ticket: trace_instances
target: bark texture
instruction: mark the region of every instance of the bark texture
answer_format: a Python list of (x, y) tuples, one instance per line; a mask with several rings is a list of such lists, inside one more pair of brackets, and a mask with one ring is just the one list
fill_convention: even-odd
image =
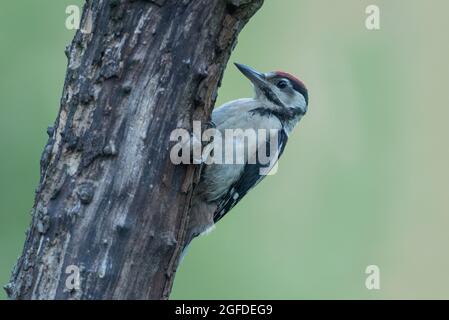
[[(79, 31), (66, 51), (69, 61), (59, 114), (54, 126), (48, 129), (49, 139), (41, 158), (41, 181), (36, 193), (31, 226), (27, 234), (23, 252), (13, 271), (11, 282), (4, 287), (11, 299), (167, 299), (170, 293), (187, 222), (191, 195), (198, 172), (194, 167), (172, 165), (169, 155), (171, 131), (176, 128), (190, 128), (193, 120), (207, 121), (215, 102), (218, 86), (238, 34), (248, 20), (262, 5), (262, 0), (89, 0), (84, 6), (81, 28), (91, 33)], [(79, 269), (79, 288), (75, 281)]]

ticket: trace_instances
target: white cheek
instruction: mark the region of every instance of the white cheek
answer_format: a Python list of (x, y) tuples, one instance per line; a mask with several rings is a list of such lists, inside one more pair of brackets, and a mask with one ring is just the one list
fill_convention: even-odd
[(306, 107), (306, 101), (303, 95), (301, 94), (297, 94), (298, 104), (302, 109), (305, 109)]
[(295, 97), (295, 101), (294, 103), (295, 107), (301, 109), (304, 113), (307, 112), (307, 103), (304, 96), (302, 94), (298, 93), (296, 93)]

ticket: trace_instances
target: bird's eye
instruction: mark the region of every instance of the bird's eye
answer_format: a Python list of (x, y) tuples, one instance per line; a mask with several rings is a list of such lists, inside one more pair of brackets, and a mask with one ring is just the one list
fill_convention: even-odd
[(282, 80), (278, 82), (277, 85), (278, 88), (282, 89), (286, 88), (288, 84), (286, 80)]

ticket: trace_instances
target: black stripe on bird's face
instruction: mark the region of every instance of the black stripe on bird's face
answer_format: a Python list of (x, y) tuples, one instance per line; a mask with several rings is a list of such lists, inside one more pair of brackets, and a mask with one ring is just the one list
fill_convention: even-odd
[(285, 107), (285, 106), (275, 93), (268, 87), (266, 86), (264, 86), (260, 88), (261, 91), (268, 101), (269, 101), (276, 105), (281, 107)]
[(296, 82), (286, 77), (275, 74), (271, 76), (267, 76), (266, 81), (264, 84), (257, 86), (262, 95), (270, 102), (277, 106), (281, 108), (287, 109), (296, 102), (299, 96), (303, 97), (306, 105), (308, 105), (308, 92), (304, 85), (300, 85), (299, 82)]

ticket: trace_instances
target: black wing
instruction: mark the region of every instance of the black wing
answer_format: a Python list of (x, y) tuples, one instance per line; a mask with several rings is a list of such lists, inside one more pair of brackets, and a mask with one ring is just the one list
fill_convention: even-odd
[[(221, 218), (235, 206), (247, 193), (263, 179), (267, 175), (260, 174), (261, 170), (270, 168), (270, 163), (266, 164), (261, 164), (258, 162), (259, 158), (257, 155), (255, 164), (246, 163), (241, 176), (232, 186), (228, 192), (219, 202), (216, 210), (214, 214), (214, 223), (218, 222)], [(278, 139), (278, 146), (277, 150), (279, 150), (276, 161), (279, 159), (283, 152), (288, 139), (288, 137), (284, 129), (279, 130)], [(266, 149), (268, 154), (270, 154), (270, 144), (267, 140)]]

